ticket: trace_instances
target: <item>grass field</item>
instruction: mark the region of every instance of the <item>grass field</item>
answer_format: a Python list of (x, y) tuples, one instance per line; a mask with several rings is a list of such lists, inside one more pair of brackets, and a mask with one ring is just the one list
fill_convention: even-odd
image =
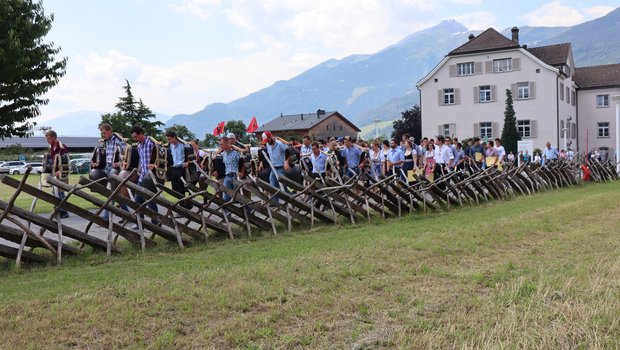
[(221, 242), (190, 248), (181, 254), (170, 245), (142, 256), (129, 254), (113, 258), (95, 254), (62, 266), (0, 272), (0, 348), (15, 349), (61, 348), (96, 349), (125, 348), (171, 349), (175, 348), (246, 349), (429, 349), (468, 348), (509, 349), (616, 349), (620, 341), (620, 183), (608, 183), (558, 191), (425, 216), (417, 215), (369, 224), (318, 229), (284, 236)]

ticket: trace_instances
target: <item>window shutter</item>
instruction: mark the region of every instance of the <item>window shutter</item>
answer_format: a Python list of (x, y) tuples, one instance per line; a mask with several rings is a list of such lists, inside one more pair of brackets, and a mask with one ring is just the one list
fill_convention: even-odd
[(491, 101), (494, 102), (496, 101), (496, 93), (497, 95), (496, 90), (497, 90), (495, 85), (492, 85), (491, 88)]
[(537, 138), (537, 121), (535, 120), (530, 120), (530, 130), (531, 138)]
[(438, 132), (436, 136), (442, 135), (443, 137), (444, 133), (444, 129), (442, 124), (441, 124), (439, 125), (438, 126)]
[(456, 128), (456, 124), (449, 124), (449, 131), (451, 138), (455, 136)]
[(481, 74), (483, 73), (482, 68), (482, 62), (475, 62), (474, 65), (474, 74)]
[(443, 91), (444, 90), (440, 89), (438, 91), (438, 105), (440, 106), (444, 105), (443, 92)]
[(535, 99), (536, 97), (536, 83), (534, 82), (529, 82), (529, 93), (530, 99)]
[(513, 99), (514, 100), (518, 99), (517, 92), (516, 84), (511, 84), (511, 88)]
[(498, 138), (500, 137), (499, 132), (499, 123), (495, 122), (492, 122), (492, 138)]
[(474, 128), (473, 137), (480, 137), (480, 124), (478, 123), (474, 123), (473, 126)]
[(457, 66), (455, 65), (449, 65), (449, 76), (452, 77), (457, 76)]
[(519, 58), (513, 58), (512, 61), (512, 70), (516, 71), (521, 70), (521, 59)]
[(455, 104), (460, 104), (460, 89), (455, 87), (454, 92), (455, 100), (454, 98)]
[(479, 103), (480, 101), (480, 90), (479, 86), (474, 86), (473, 89), (474, 99), (474, 103)]
[(485, 61), (485, 73), (493, 73), (493, 61)]

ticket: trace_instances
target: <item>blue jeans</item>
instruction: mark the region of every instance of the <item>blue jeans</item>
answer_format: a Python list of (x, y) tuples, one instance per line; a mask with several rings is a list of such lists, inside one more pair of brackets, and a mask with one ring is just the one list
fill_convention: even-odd
[[(147, 207), (155, 212), (158, 212), (158, 208), (157, 204), (153, 201), (152, 201), (147, 204)], [(135, 201), (140, 205), (147, 201), (139, 194), (136, 194), (135, 197)], [(142, 182), (143, 181), (139, 181), (137, 185), (143, 187)], [(143, 213), (139, 215), (142, 217), (144, 217)]]
[[(270, 173), (270, 179), (269, 177), (270, 183), (271, 185), (279, 189), (280, 185), (277, 179), (277, 177), (273, 169)], [(275, 167), (275, 171), (281, 176), (285, 176), (285, 170), (281, 167)], [(287, 187), (283, 185), (285, 193), (290, 193)]]
[[(233, 175), (226, 175), (226, 176), (223, 183), (224, 187), (235, 190), (234, 189), (235, 187), (233, 181), (235, 177), (234, 173)], [(223, 194), (223, 200), (225, 201), (229, 201), (231, 198), (228, 194), (224, 193)]]
[[(106, 209), (105, 208), (101, 216), (105, 219), (108, 219), (109, 217), (109, 211)], [(106, 175), (109, 175), (112, 169), (112, 167), (111, 166), (107, 166), (105, 169)], [(128, 207), (124, 204), (121, 204), (119, 205), (122, 210), (129, 211)], [(113, 200), (110, 204), (114, 204)]]

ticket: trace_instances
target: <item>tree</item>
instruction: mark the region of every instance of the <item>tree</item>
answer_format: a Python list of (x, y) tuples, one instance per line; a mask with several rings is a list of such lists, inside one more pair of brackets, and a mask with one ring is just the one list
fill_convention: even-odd
[(204, 141), (202, 142), (205, 147), (213, 148), (218, 146), (219, 144), (219, 142), (218, 137), (210, 133), (207, 133), (206, 132)]
[(170, 127), (165, 129), (167, 130), (165, 131), (173, 131), (177, 134), (177, 138), (190, 142), (196, 138), (195, 134), (190, 131), (189, 130), (185, 125), (175, 124)]
[(501, 136), (501, 142), (504, 147), (507, 154), (511, 152), (516, 155), (517, 153), (517, 143), (521, 138), (519, 134), (517, 129), (517, 125), (513, 103), (512, 92), (510, 89), (506, 89), (506, 96), (504, 118), (504, 123)]
[(162, 133), (159, 127), (165, 124), (159, 121), (149, 121), (157, 116), (147, 107), (140, 98), (137, 102), (134, 97), (129, 82), (126, 81), (124, 97), (119, 97), (119, 101), (115, 106), (118, 110), (113, 113), (108, 113), (101, 116), (102, 119), (100, 124), (107, 123), (111, 125), (114, 131), (119, 133), (125, 137), (130, 137), (131, 128), (135, 125), (139, 125), (143, 127), (147, 136), (159, 137)]
[(397, 140), (401, 139), (403, 134), (407, 133), (415, 138), (416, 142), (420, 141), (422, 137), (421, 124), (421, 113), (419, 105), (416, 104), (410, 109), (401, 112), (401, 119), (394, 121), (393, 125), (394, 129), (392, 133), (391, 137)]
[(236, 135), (237, 139), (238, 140), (243, 143), (247, 143), (249, 142), (249, 138), (246, 131), (247, 127), (246, 126), (242, 120), (231, 120), (226, 123), (225, 128), (226, 133), (232, 133)]
[(32, 136), (32, 129), (37, 123), (29, 121), (40, 115), (40, 106), (48, 104), (49, 100), (41, 97), (58, 83), (60, 78), (65, 75), (67, 58), (56, 61), (55, 55), (60, 52), (60, 47), (56, 47), (51, 43), (46, 43), (42, 40), (48, 33), (54, 18), (53, 14), (46, 17), (41, 3), (28, 0), (17, 0), (7, 1), (0, 1), (0, 139), (13, 136), (22, 137)]

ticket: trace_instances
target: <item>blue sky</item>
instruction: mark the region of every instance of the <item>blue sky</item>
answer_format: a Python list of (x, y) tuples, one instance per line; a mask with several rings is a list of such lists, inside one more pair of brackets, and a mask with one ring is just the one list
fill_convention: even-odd
[(48, 39), (62, 47), (62, 55), (69, 57), (67, 74), (49, 94), (50, 104), (42, 109), (41, 121), (79, 110), (112, 112), (126, 78), (131, 82), (135, 94), (155, 111), (166, 114), (193, 113), (214, 102), (228, 102), (270, 85), (278, 80), (288, 79), (330, 58), (342, 58), (351, 54), (376, 52), (419, 30), (435, 25), (446, 19), (455, 19), (472, 30), (493, 27), (499, 30), (514, 26), (571, 26), (602, 16), (620, 5), (619, 1), (600, 0), (582, 1), (564, 0), (545, 2), (538, 1), (428, 0), (255, 0), (43, 0), (46, 13), (54, 13), (55, 19)]

